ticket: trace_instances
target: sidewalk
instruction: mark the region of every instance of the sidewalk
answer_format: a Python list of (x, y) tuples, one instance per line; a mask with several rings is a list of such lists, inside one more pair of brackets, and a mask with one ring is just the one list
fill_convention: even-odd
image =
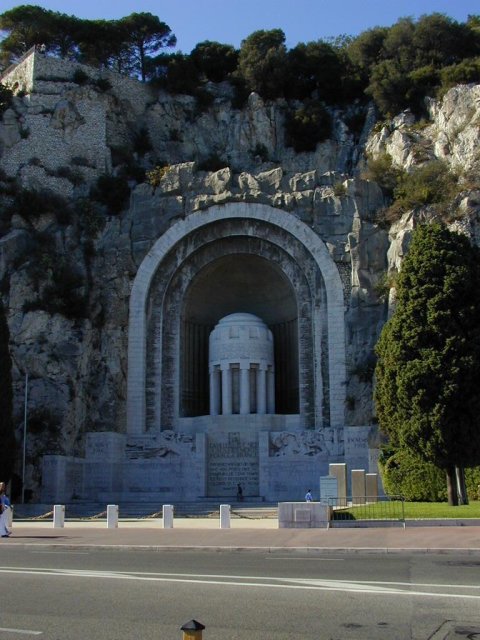
[(436, 526), (404, 528), (400, 526), (383, 528), (313, 529), (278, 529), (277, 519), (232, 519), (230, 529), (220, 529), (218, 518), (175, 518), (173, 529), (162, 529), (162, 519), (119, 520), (118, 529), (107, 529), (105, 520), (85, 521), (66, 521), (64, 528), (53, 528), (52, 521), (14, 521), (12, 537), (0, 540), (0, 549), (26, 547), (41, 547), (70, 549), (89, 548), (171, 551), (185, 550), (206, 551), (261, 551), (267, 553), (306, 553), (311, 554), (336, 553), (397, 553), (405, 551), (419, 553), (452, 553), (480, 555), (480, 526)]

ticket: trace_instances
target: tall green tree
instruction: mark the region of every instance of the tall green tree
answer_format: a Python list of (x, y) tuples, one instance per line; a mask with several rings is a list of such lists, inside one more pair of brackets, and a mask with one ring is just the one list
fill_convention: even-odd
[(287, 96), (298, 99), (310, 98), (314, 96), (331, 104), (337, 103), (342, 96), (342, 85), (341, 80), (343, 69), (343, 62), (340, 57), (337, 49), (328, 43), (321, 41), (304, 44), (300, 43), (288, 52), (289, 72), (286, 90)]
[(380, 429), (388, 435), (394, 449), (410, 449), (423, 460), (434, 464), (446, 472), (449, 504), (458, 504), (456, 468), (471, 467), (480, 464), (480, 395), (477, 388), (480, 375), (480, 249), (471, 245), (467, 237), (451, 232), (441, 224), (421, 225), (414, 232), (411, 244), (397, 281), (397, 305), (392, 318), (386, 323), (376, 347), (377, 356), (375, 400)]
[(250, 91), (258, 92), (263, 98), (272, 99), (283, 96), (286, 80), (287, 52), (285, 44), (285, 34), (280, 28), (267, 31), (261, 30), (253, 33), (242, 41), (239, 56), (239, 72)]
[(233, 46), (210, 41), (205, 41), (196, 45), (190, 55), (194, 63), (207, 80), (214, 82), (220, 82), (226, 79), (236, 69), (238, 62), (238, 52)]
[(1, 44), (1, 56), (3, 64), (8, 64), (15, 61), (30, 49), (34, 44), (44, 43), (48, 45), (50, 39), (51, 29), (50, 20), (53, 12), (33, 5), (21, 5), (1, 14), (0, 15), (0, 32), (2, 32), (3, 38)]
[(162, 48), (175, 46), (176, 42), (176, 38), (168, 25), (163, 22), (156, 16), (150, 13), (133, 13), (119, 21), (120, 28), (124, 30), (124, 42), (130, 51), (133, 69), (140, 75), (142, 82), (146, 80), (148, 70), (149, 62), (152, 58), (159, 54)]
[(0, 461), (1, 481), (9, 481), (13, 472), (15, 456), (15, 438), (13, 426), (12, 411), (12, 392), (11, 359), (9, 351), (9, 334), (7, 322), (2, 304), (0, 302)]

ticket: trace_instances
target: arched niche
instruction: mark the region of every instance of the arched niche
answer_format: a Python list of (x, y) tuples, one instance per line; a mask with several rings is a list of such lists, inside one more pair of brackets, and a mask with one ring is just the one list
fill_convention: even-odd
[[(265, 205), (241, 203), (229, 203), (191, 214), (171, 227), (154, 245), (140, 266), (133, 285), (130, 302), (128, 383), (128, 433), (144, 433), (148, 424), (161, 428), (175, 428), (175, 420), (180, 414), (181, 331), (178, 326), (182, 315), (189, 314), (192, 309), (202, 310), (198, 300), (206, 290), (202, 282), (202, 268), (209, 268), (217, 282), (216, 295), (221, 293), (220, 279), (215, 274), (220, 265), (234, 267), (237, 274), (241, 259), (225, 257), (233, 253), (255, 254), (269, 262), (273, 253), (268, 247), (272, 247), (285, 257), (286, 268), (290, 270), (289, 281), (294, 290), (303, 287), (304, 292), (297, 307), (299, 320), (298, 332), (300, 373), (299, 386), (300, 413), (305, 416), (304, 425), (313, 428), (323, 425), (342, 426), (343, 422), (345, 394), (345, 337), (343, 289), (338, 271), (324, 243), (313, 230), (292, 215)], [(274, 274), (276, 267), (265, 268), (264, 293), (270, 281), (281, 287), (282, 275), (276, 280)], [(198, 263), (210, 247), (215, 247), (222, 262)], [(236, 248), (240, 239), (244, 243), (257, 243), (257, 248), (251, 251)], [(251, 270), (261, 264), (250, 257), (244, 263), (245, 268)], [(251, 311), (261, 302), (253, 296), (248, 301)], [(189, 294), (187, 285), (194, 282), (194, 277), (200, 278)], [(314, 359), (309, 367), (308, 357)]]

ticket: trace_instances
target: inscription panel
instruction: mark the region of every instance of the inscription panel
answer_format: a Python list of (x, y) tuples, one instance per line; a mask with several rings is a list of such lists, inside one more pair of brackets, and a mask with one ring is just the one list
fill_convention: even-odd
[(208, 466), (207, 479), (207, 490), (209, 496), (236, 496), (237, 484), (241, 483), (244, 496), (257, 496), (259, 492), (258, 440), (255, 433), (233, 432), (208, 434), (207, 447)]

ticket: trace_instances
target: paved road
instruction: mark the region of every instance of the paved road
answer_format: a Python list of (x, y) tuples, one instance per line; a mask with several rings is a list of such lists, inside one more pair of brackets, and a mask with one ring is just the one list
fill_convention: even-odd
[(401, 554), (385, 555), (331, 553), (312, 557), (306, 552), (271, 554), (263, 552), (210, 553), (183, 550), (167, 552), (85, 548), (81, 549), (2, 546), (0, 550), (0, 577), (2, 588), (0, 622), (0, 640), (23, 640), (36, 637), (57, 640), (130, 640), (136, 638), (170, 640), (181, 639), (180, 626), (193, 617), (205, 624), (204, 640), (314, 640), (385, 640), (465, 638), (469, 634), (480, 633), (480, 558), (454, 554), (442, 555)]

